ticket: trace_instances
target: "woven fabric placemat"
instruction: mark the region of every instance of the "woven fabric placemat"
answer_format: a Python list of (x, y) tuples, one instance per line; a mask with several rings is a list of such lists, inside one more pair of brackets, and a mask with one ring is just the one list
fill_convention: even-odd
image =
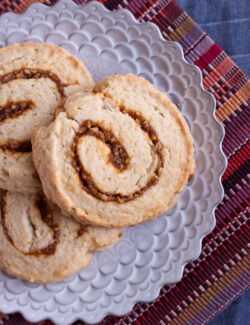
[[(199, 258), (186, 266), (182, 280), (178, 284), (163, 286), (159, 296), (153, 303), (138, 303), (130, 313), (122, 317), (107, 316), (99, 325), (118, 324), (128, 324), (163, 325), (168, 323), (180, 325), (189, 324), (197, 325), (205, 324), (231, 303), (235, 299), (249, 287), (248, 272), (250, 262), (247, 247), (250, 238), (248, 221), (249, 209), (248, 197), (249, 187), (247, 176), (249, 168), (249, 156), (250, 148), (248, 136), (249, 131), (250, 82), (245, 74), (230, 58), (192, 19), (174, 0), (133, 0), (103, 0), (101, 1), (108, 9), (127, 8), (141, 22), (151, 21), (157, 24), (166, 39), (176, 41), (182, 46), (186, 60), (200, 67), (203, 75), (203, 84), (205, 89), (209, 91), (215, 96), (217, 104), (216, 116), (219, 121), (223, 123), (225, 130), (225, 138), (223, 144), (223, 149), (228, 159), (228, 167), (222, 178), (225, 195), (223, 200), (216, 210), (216, 226), (213, 232), (203, 240), (203, 249)], [(0, 0), (0, 14), (9, 11), (21, 14), (32, 2), (42, 2), (49, 6), (58, 2), (53, 0), (36, 1), (28, 0)], [(12, 315), (0, 315), (0, 325), (29, 325), (19, 313)], [(51, 321), (43, 321), (38, 324), (52, 325)], [(88, 2), (78, 0), (76, 4), (82, 4)], [(74, 324), (84, 324), (80, 321)]]

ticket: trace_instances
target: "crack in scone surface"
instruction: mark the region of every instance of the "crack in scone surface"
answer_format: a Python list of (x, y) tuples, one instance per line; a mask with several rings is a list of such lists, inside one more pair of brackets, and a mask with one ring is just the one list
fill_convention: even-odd
[[(18, 247), (16, 247), (13, 239), (8, 232), (8, 228), (6, 224), (6, 217), (7, 213), (6, 208), (6, 197), (8, 192), (4, 190), (0, 190), (0, 202), (1, 218), (1, 222), (5, 236), (14, 248), (21, 253), (25, 255), (31, 255), (38, 256), (43, 255), (48, 256), (54, 254), (56, 250), (60, 235), (60, 231), (58, 226), (53, 217), (53, 213), (48, 205), (42, 196), (37, 196), (34, 203), (34, 208), (38, 208), (41, 220), (52, 230), (53, 234), (53, 243), (52, 243), (45, 247), (40, 249), (35, 249), (28, 252), (21, 251)], [(33, 233), (35, 233), (35, 228), (34, 224), (30, 220), (30, 224), (33, 230)]]
[(73, 140), (71, 153), (72, 163), (78, 175), (82, 187), (85, 191), (101, 201), (111, 201), (121, 203), (130, 201), (140, 196), (147, 190), (158, 182), (163, 166), (164, 168), (163, 149), (163, 145), (159, 139), (156, 132), (149, 122), (140, 114), (136, 112), (120, 106), (120, 112), (123, 114), (128, 114), (140, 127), (143, 131), (147, 133), (155, 152), (158, 157), (158, 163), (151, 177), (146, 184), (140, 189), (132, 194), (128, 195), (109, 193), (104, 192), (98, 188), (91, 176), (86, 170), (81, 162), (77, 149), (79, 142), (82, 137), (87, 135), (95, 137), (105, 143), (110, 149), (109, 162), (111, 162), (114, 167), (121, 172), (125, 171), (128, 165), (130, 159), (125, 149), (118, 139), (113, 135), (112, 131), (106, 129), (98, 123), (90, 120), (84, 121), (81, 125)]
[[(63, 99), (64, 95), (64, 88), (68, 84), (63, 83), (60, 79), (55, 73), (48, 71), (39, 69), (29, 68), (22, 68), (24, 69), (15, 70), (0, 76), (0, 85), (5, 84), (14, 80), (21, 79), (33, 79), (48, 78), (52, 80), (56, 84), (58, 91)], [(0, 106), (0, 123), (8, 119), (16, 118), (20, 116), (24, 113), (34, 108), (36, 106), (32, 101), (29, 100), (25, 101), (9, 101), (4, 105)], [(5, 150), (16, 152), (31, 152), (31, 141), (21, 142), (16, 141), (15, 143), (9, 143), (2, 145), (0, 145), (0, 149)]]

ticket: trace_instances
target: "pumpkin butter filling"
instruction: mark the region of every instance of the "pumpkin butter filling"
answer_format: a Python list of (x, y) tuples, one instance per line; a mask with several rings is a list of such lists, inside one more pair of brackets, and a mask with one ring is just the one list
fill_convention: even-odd
[[(53, 218), (53, 214), (46, 202), (41, 196), (37, 196), (37, 197), (34, 203), (34, 207), (38, 209), (40, 214), (41, 219), (53, 232), (53, 243), (48, 245), (48, 246), (40, 249), (32, 250), (28, 252), (21, 251), (18, 247), (16, 247), (14, 242), (8, 231), (8, 228), (6, 224), (6, 213), (7, 215), (6, 206), (6, 201), (7, 191), (1, 189), (0, 196), (1, 221), (1, 222), (6, 237), (13, 247), (21, 253), (25, 255), (33, 255), (37, 256), (42, 255), (51, 255), (55, 253), (56, 249), (59, 239), (60, 235), (60, 231), (58, 227)], [(30, 224), (33, 229), (35, 234), (35, 227), (30, 220)]]
[(26, 68), (22, 68), (24, 69), (15, 70), (13, 71), (0, 76), (0, 85), (3, 84), (19, 79), (31, 79), (50, 78), (57, 86), (58, 90), (63, 97), (64, 95), (63, 93), (64, 87), (68, 86), (66, 84), (62, 82), (58, 76), (52, 72), (44, 70), (38, 69)]
[(125, 171), (128, 166), (130, 159), (125, 149), (118, 139), (114, 135), (111, 130), (108, 130), (96, 122), (89, 120), (84, 121), (80, 127), (73, 140), (71, 151), (72, 164), (78, 175), (82, 187), (85, 191), (101, 201), (111, 201), (119, 203), (127, 202), (135, 199), (143, 194), (147, 190), (158, 182), (164, 164), (163, 153), (163, 146), (151, 124), (141, 115), (135, 112), (120, 108), (121, 113), (126, 114), (133, 118), (143, 131), (147, 133), (152, 143), (153, 150), (158, 155), (158, 163), (151, 177), (145, 186), (132, 194), (126, 195), (107, 193), (104, 192), (98, 188), (91, 176), (84, 167), (79, 156), (77, 148), (80, 140), (83, 136), (92, 136), (104, 142), (110, 148), (109, 161), (119, 172)]
[[(57, 75), (52, 72), (44, 70), (38, 69), (34, 69), (25, 68), (13, 71), (0, 76), (0, 85), (5, 84), (14, 80), (21, 79), (33, 79), (48, 78), (52, 80), (56, 85), (59, 92), (62, 97), (64, 97), (63, 90), (67, 85), (61, 81)], [(0, 106), (0, 123), (8, 119), (15, 118), (22, 115), (25, 112), (34, 108), (34, 103), (29, 100), (25, 101), (12, 101), (8, 102), (4, 105)], [(16, 152), (31, 152), (31, 142), (29, 141), (23, 142), (13, 141), (0, 146), (0, 149), (5, 150)]]

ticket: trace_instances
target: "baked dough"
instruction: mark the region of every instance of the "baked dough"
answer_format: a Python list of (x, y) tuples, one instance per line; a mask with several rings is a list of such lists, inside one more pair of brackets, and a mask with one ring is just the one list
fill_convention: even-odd
[(61, 48), (53, 45), (28, 42), (29, 43), (15, 44), (0, 49), (0, 187), (12, 191), (16, 191), (24, 193), (32, 193), (41, 190), (41, 186), (32, 161), (31, 154), (31, 144), (30, 142), (32, 134), (37, 127), (43, 125), (48, 125), (54, 118), (54, 114), (55, 110), (62, 98), (78, 90), (88, 91), (92, 89), (94, 85), (93, 78), (82, 62)]
[(93, 251), (98, 250), (105, 250), (110, 248), (118, 241), (121, 236), (121, 229), (108, 229), (101, 227), (84, 226), (66, 217), (62, 216), (58, 208), (51, 204), (40, 194), (27, 195), (0, 190), (0, 269), (1, 269), (12, 275), (32, 282), (45, 283), (62, 281), (84, 268), (91, 260)]
[(40, 177), (45, 195), (60, 207), (65, 214), (70, 215), (80, 222), (95, 225), (115, 227), (121, 227), (138, 224), (153, 219), (172, 208), (176, 203), (180, 193), (194, 173), (195, 167), (193, 140), (186, 121), (177, 108), (168, 97), (143, 78), (130, 74), (107, 77), (97, 83), (92, 94), (75, 93), (69, 96), (57, 112), (57, 116), (54, 122), (47, 127), (40, 127), (34, 134), (32, 140), (34, 162)]

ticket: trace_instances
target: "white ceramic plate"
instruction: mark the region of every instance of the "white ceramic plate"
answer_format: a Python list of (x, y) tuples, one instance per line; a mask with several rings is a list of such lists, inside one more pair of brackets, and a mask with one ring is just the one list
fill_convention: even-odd
[(201, 251), (201, 243), (204, 236), (211, 232), (215, 224), (214, 209), (224, 196), (220, 178), (227, 164), (221, 148), (223, 129), (215, 118), (215, 101), (212, 95), (203, 89), (201, 74), (198, 68), (185, 62), (181, 47), (176, 43), (163, 40), (158, 28), (150, 23), (141, 24), (135, 21), (131, 14), (124, 9), (113, 12), (108, 11), (99, 3), (93, 2), (81, 7), (70, 1), (62, 0), (52, 8), (39, 4), (34, 4), (22, 15), (7, 13), (0, 17), (0, 47), (17, 42), (32, 41), (52, 43), (63, 47), (81, 59), (93, 74), (96, 81), (107, 75), (130, 72), (143, 76), (169, 95), (185, 116), (195, 139), (195, 151), (197, 166), (195, 177), (182, 194), (175, 208), (155, 221), (135, 227), (125, 229), (121, 241), (111, 250), (104, 253), (96, 253), (90, 265), (65, 283), (43, 285), (33, 284), (13, 278), (0, 271), (0, 308), (3, 313), (19, 311), (29, 320), (33, 322), (48, 318), (61, 325), (70, 324), (78, 318), (90, 323), (99, 322), (106, 314), (122, 315), (128, 313), (137, 301), (151, 301), (157, 297), (160, 289), (164, 284), (177, 282), (181, 279), (185, 264), (198, 258)]

